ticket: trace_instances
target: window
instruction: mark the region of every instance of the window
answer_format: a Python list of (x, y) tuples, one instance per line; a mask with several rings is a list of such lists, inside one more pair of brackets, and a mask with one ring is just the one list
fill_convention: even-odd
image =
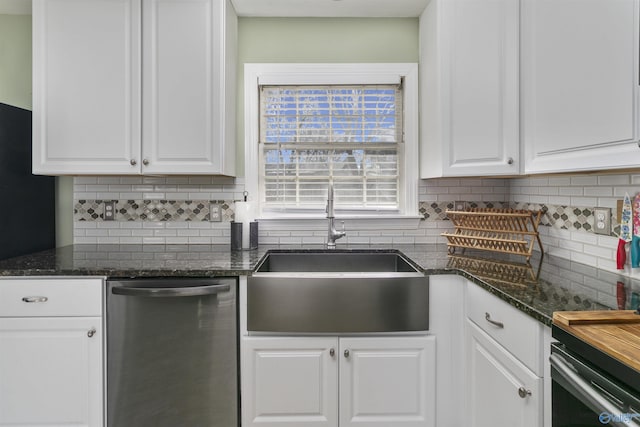
[(336, 208), (355, 210), (363, 209), (398, 210), (398, 191), (399, 153), (403, 141), (402, 108), (402, 85), (309, 85), (305, 86), (260, 86), (260, 127), (261, 173), (264, 209), (282, 210), (323, 208), (326, 201), (326, 191), (329, 181), (334, 183)]
[(359, 215), (376, 214), (415, 215), (417, 207), (417, 102), (415, 82), (416, 64), (249, 64), (245, 68), (246, 138), (246, 163), (247, 189), (260, 202), (262, 215), (324, 213), (328, 183), (333, 183), (335, 191), (335, 207), (338, 212)]

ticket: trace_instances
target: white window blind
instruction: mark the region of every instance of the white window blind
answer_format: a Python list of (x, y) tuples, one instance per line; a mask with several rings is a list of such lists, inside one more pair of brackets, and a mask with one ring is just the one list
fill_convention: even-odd
[(312, 86), (262, 85), (260, 89), (260, 136), (262, 203), (266, 210), (306, 210), (325, 209), (328, 182), (334, 183), (336, 208), (347, 210), (399, 210), (399, 174), (403, 136), (402, 85), (328, 85)]

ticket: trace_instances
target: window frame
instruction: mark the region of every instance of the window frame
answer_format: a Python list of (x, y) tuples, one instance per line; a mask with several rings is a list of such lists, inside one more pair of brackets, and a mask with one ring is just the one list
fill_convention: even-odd
[[(416, 217), (418, 213), (418, 147), (419, 143), (418, 122), (418, 65), (414, 63), (358, 63), (354, 64), (272, 63), (269, 64), (245, 64), (244, 74), (245, 188), (249, 194), (249, 200), (259, 205), (262, 198), (260, 192), (260, 161), (259, 132), (260, 120), (259, 89), (260, 85), (314, 85), (396, 83), (403, 79), (404, 139), (401, 164), (403, 168), (400, 173), (398, 197), (400, 210), (389, 212), (382, 210), (373, 210), (352, 212), (336, 210), (343, 218), (371, 218)], [(302, 210), (293, 212), (264, 212), (259, 206), (259, 218), (317, 218), (324, 217), (324, 213), (306, 213)]]

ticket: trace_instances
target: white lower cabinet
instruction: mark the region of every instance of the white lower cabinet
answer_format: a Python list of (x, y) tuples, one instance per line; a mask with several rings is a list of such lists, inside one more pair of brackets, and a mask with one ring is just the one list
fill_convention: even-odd
[[(0, 284), (0, 426), (74, 426), (103, 427), (103, 330), (101, 313), (102, 307), (102, 280), (48, 279), (1, 279)], [(74, 294), (68, 292), (74, 289), (81, 290), (74, 302)]]
[(431, 336), (415, 337), (367, 338), (340, 338), (339, 391), (340, 398), (339, 411), (339, 426), (360, 426), (364, 427), (383, 426), (423, 427), (435, 425), (435, 337)]
[(467, 377), (468, 425), (474, 427), (537, 427), (542, 425), (542, 378), (538, 377), (499, 344), (490, 337), (471, 321), (467, 319), (467, 359), (466, 363)]
[(430, 427), (435, 425), (435, 336), (404, 336), (392, 337), (243, 337), (242, 345), (242, 426), (264, 425), (293, 427), (324, 426)]
[(543, 381), (544, 369), (543, 365), (544, 327), (541, 323), (473, 283), (467, 282), (466, 286), (465, 307), (466, 317), (464, 326), (465, 342), (464, 346), (466, 379), (466, 425), (473, 427), (541, 427), (543, 423)]
[(337, 338), (274, 338), (252, 338), (244, 337), (242, 355), (242, 425), (280, 425), (304, 427), (309, 426), (336, 426), (338, 398), (336, 391), (338, 379), (336, 362)]

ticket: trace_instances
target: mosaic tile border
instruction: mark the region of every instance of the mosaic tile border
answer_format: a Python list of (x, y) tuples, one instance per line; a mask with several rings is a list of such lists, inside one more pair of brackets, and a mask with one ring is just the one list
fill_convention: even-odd
[[(419, 213), (423, 218), (423, 220), (437, 221), (448, 220), (446, 216), (446, 210), (454, 208), (454, 201), (444, 202), (423, 202), (425, 201), (419, 203)], [(508, 202), (489, 202), (467, 201), (468, 206), (472, 208), (498, 208), (502, 209), (510, 207)]]
[[(116, 210), (115, 221), (127, 222), (132, 221), (155, 222), (188, 221), (195, 222), (208, 222), (210, 218), (209, 205), (213, 203), (221, 205), (222, 222), (233, 221), (235, 214), (235, 201), (231, 200), (116, 200)], [(543, 210), (544, 214), (541, 219), (541, 225), (572, 231), (583, 230), (587, 232), (592, 232), (594, 224), (594, 216), (592, 208), (527, 203), (491, 202), (467, 201), (468, 206), (472, 208), (507, 208), (537, 210)], [(74, 221), (104, 221), (104, 200), (96, 200), (82, 199), (74, 201)], [(446, 209), (454, 209), (454, 202), (423, 202), (419, 202), (419, 213), (426, 221), (441, 221), (446, 220)], [(616, 231), (615, 226), (610, 235), (615, 235)]]
[[(132, 221), (155, 222), (185, 221), (200, 222), (208, 222), (210, 218), (210, 203), (221, 204), (222, 221), (232, 221), (234, 217), (234, 201), (216, 200), (114, 200), (116, 204), (116, 214), (114, 220), (123, 222)], [(104, 200), (75, 200), (74, 205), (74, 221), (104, 221)]]
[[(592, 208), (560, 205), (521, 203), (495, 202), (481, 202), (467, 201), (468, 206), (474, 208), (478, 207), (485, 208), (507, 208), (531, 210), (542, 210), (544, 213), (541, 218), (540, 225), (566, 230), (573, 231), (583, 230), (587, 232), (592, 232), (594, 225), (594, 214)], [(454, 209), (454, 202), (420, 202), (419, 207), (419, 212), (424, 220), (436, 221), (449, 220), (446, 216), (446, 209)], [(619, 227), (614, 225), (610, 235), (615, 236)]]
[(593, 208), (568, 206), (562, 205), (533, 204), (529, 203), (516, 203), (511, 206), (516, 209), (543, 210), (544, 214), (542, 215), (540, 224), (554, 228), (568, 230), (572, 231), (583, 230), (588, 232), (592, 232), (594, 225), (594, 215)]

